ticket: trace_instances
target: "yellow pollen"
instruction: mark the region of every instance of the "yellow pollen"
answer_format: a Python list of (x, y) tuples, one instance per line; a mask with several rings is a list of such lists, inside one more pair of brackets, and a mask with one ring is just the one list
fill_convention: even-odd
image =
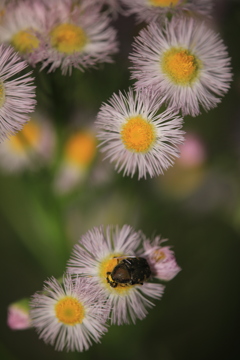
[(39, 45), (39, 41), (36, 36), (32, 33), (30, 29), (26, 29), (18, 32), (13, 36), (12, 40), (12, 44), (15, 48), (18, 51), (22, 53), (29, 53), (34, 49), (36, 49)]
[(161, 7), (165, 7), (176, 6), (179, 2), (179, 0), (149, 0), (149, 1), (152, 6)]
[(12, 148), (17, 152), (23, 152), (31, 148), (33, 149), (36, 148), (39, 142), (41, 135), (41, 130), (38, 125), (35, 122), (31, 121), (25, 125), (21, 131), (16, 134), (16, 135), (11, 137), (9, 141)]
[(81, 51), (83, 49), (87, 42), (87, 37), (85, 31), (80, 27), (73, 24), (64, 23), (55, 27), (50, 33), (51, 41), (52, 46), (58, 50), (60, 52), (68, 54), (71, 54), (77, 51)]
[(65, 156), (68, 161), (73, 163), (77, 165), (86, 166), (90, 164), (93, 160), (95, 156), (96, 152), (96, 139), (93, 134), (85, 132), (79, 132), (71, 136), (66, 145), (65, 150)]
[(121, 132), (121, 137), (124, 144), (127, 149), (136, 152), (144, 152), (148, 151), (151, 146), (156, 138), (155, 131), (153, 125), (149, 123), (140, 116), (130, 118), (122, 127)]
[(151, 255), (152, 259), (156, 262), (159, 262), (165, 259), (166, 257), (165, 253), (162, 250), (158, 249), (159, 250), (155, 250), (152, 255), (152, 257)]
[(5, 99), (5, 88), (3, 82), (0, 81), (0, 108), (4, 105)]
[(200, 67), (200, 63), (194, 55), (193, 55), (187, 50), (173, 48), (165, 52), (163, 56), (162, 65), (162, 70), (175, 84), (188, 85), (192, 83), (196, 78), (198, 74), (198, 71)]
[(77, 324), (82, 323), (85, 313), (83, 305), (75, 298), (74, 298), (70, 296), (67, 296), (59, 300), (55, 306), (55, 313), (58, 320), (66, 325), (72, 325), (72, 326)]
[(107, 281), (107, 273), (110, 272), (110, 274), (118, 263), (117, 257), (121, 257), (125, 255), (118, 253), (119, 254), (114, 253), (116, 254), (111, 254), (101, 262), (99, 270), (99, 275), (102, 280), (103, 284), (107, 287), (110, 292), (117, 294), (122, 295), (126, 293), (130, 290), (131, 286), (126, 285), (118, 286), (115, 288), (111, 287), (109, 283)]

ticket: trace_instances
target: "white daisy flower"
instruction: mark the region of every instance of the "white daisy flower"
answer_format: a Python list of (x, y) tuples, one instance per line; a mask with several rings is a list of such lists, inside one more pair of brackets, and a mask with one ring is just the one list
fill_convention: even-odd
[[(130, 273), (123, 268), (118, 270), (122, 271), (120, 275), (124, 277), (120, 283), (115, 282), (113, 275), (113, 271), (122, 260), (136, 259), (135, 255), (142, 239), (141, 232), (135, 232), (130, 226), (124, 225), (121, 229), (108, 226), (105, 233), (103, 227), (96, 227), (86, 233), (74, 248), (72, 256), (69, 262), (67, 271), (72, 274), (90, 277), (104, 289), (105, 293), (111, 304), (111, 322), (119, 325), (123, 323), (135, 322), (138, 319), (143, 319), (147, 313), (147, 308), (152, 307), (153, 303), (148, 298), (159, 299), (163, 292), (164, 286), (160, 284), (145, 281), (150, 276), (148, 263), (143, 265), (145, 271), (141, 276), (140, 282), (130, 281), (129, 277)], [(131, 262), (136, 260), (129, 260), (131, 266)], [(139, 266), (135, 270), (139, 271)]]
[(32, 73), (26, 73), (18, 77), (16, 75), (27, 67), (27, 63), (21, 60), (17, 53), (15, 53), (13, 49), (2, 44), (0, 47), (0, 142), (4, 139), (20, 130), (25, 123), (29, 120), (29, 113), (33, 112), (36, 102), (34, 98), (35, 96), (35, 86), (31, 85), (34, 79), (29, 75)]
[(193, 19), (181, 17), (179, 18), (173, 18), (171, 22), (166, 22), (165, 27), (160, 27), (155, 23), (150, 24), (147, 28), (142, 30), (133, 45), (134, 52), (129, 56), (133, 63), (132, 74), (132, 78), (137, 78), (136, 87), (139, 88), (151, 87), (164, 96), (169, 105), (182, 110), (183, 115), (190, 114), (194, 117), (200, 113), (200, 105), (206, 110), (213, 108), (221, 101), (220, 97), (224, 95), (228, 90), (232, 76), (230, 68), (230, 60), (226, 48), (219, 36), (204, 24)]
[(110, 26), (110, 18), (104, 13), (100, 12), (101, 6), (84, 0), (78, 4), (67, 1), (56, 7), (50, 7), (49, 12), (48, 25), (44, 36), (42, 40), (42, 47), (33, 55), (36, 57), (35, 61), (43, 61), (42, 69), (49, 65), (49, 72), (61, 67), (63, 74), (70, 73), (73, 66), (83, 71), (87, 67), (94, 66), (98, 63), (105, 62), (112, 62), (111, 56), (118, 51), (118, 45), (116, 39), (116, 32), (114, 28)]
[(45, 6), (39, 1), (22, 1), (17, 3), (9, 3), (4, 12), (2, 19), (0, 23), (0, 41), (4, 43), (11, 44), (20, 55), (30, 62), (31, 62), (30, 54), (36, 50), (40, 46), (39, 35), (43, 32), (46, 27), (46, 16), (47, 12)]
[(129, 93), (123, 94), (120, 91), (119, 95), (114, 94), (107, 104), (103, 104), (99, 112), (96, 123), (98, 130), (98, 138), (103, 142), (99, 145), (102, 146), (101, 151), (107, 153), (106, 158), (109, 158), (116, 163), (115, 167), (119, 172), (123, 170), (123, 175), (133, 175), (138, 171), (138, 178), (146, 177), (148, 173), (152, 177), (163, 173), (163, 171), (173, 164), (173, 159), (179, 156), (179, 152), (177, 146), (183, 142), (183, 131), (180, 130), (183, 121), (174, 110), (169, 108), (159, 113), (159, 107), (164, 99), (149, 91), (138, 91), (135, 93), (130, 89)]
[(126, 15), (135, 15), (139, 23), (143, 21), (148, 22), (160, 20), (164, 20), (168, 14), (177, 14), (186, 13), (186, 14), (207, 16), (210, 14), (212, 7), (212, 0), (132, 0), (130, 3), (129, 0), (120, 0), (126, 7)]
[(36, 329), (40, 336), (45, 342), (55, 346), (56, 350), (79, 351), (87, 350), (92, 345), (92, 341), (99, 342), (100, 337), (107, 331), (105, 324), (108, 317), (110, 308), (102, 291), (92, 279), (82, 278), (76, 278), (74, 282), (68, 274), (63, 280), (62, 286), (54, 277), (46, 282), (42, 293), (36, 293), (31, 302), (31, 313), (32, 324)]

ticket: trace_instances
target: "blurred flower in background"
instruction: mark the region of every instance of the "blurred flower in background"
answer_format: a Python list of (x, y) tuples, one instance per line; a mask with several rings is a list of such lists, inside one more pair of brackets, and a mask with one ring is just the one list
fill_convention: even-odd
[(50, 163), (53, 159), (55, 148), (56, 136), (52, 125), (50, 121), (46, 119), (41, 113), (34, 113), (32, 116), (30, 121), (15, 135), (6, 140), (0, 144), (0, 167), (7, 173), (16, 173), (20, 172), (40, 169), (43, 165), (45, 166)]
[(138, 22), (147, 21), (145, 22), (158, 21), (164, 21), (167, 15), (176, 15), (183, 14), (187, 15), (190, 14), (194, 16), (200, 15), (206, 17), (211, 13), (212, 7), (212, 0), (184, 0), (186, 1), (178, 0), (133, 0), (130, 2), (127, 0), (120, 0), (126, 7), (126, 14), (131, 15), (135, 15)]
[(61, 162), (58, 170), (55, 176), (54, 185), (55, 190), (59, 193), (64, 193), (76, 188), (76, 186), (80, 185), (83, 180), (85, 180), (90, 171), (97, 152), (97, 141), (94, 132), (89, 129), (75, 131), (72, 135), (69, 136), (64, 145), (63, 150)]
[(39, 35), (43, 33), (44, 29), (46, 28), (47, 14), (46, 7), (39, 1), (21, 1), (19, 2), (10, 2), (5, 8), (4, 16), (0, 25), (0, 42), (12, 45), (17, 52), (19, 52), (20, 56), (24, 58), (29, 62), (31, 62), (31, 58), (30, 55), (40, 46)]
[(184, 143), (180, 147), (180, 157), (176, 161), (175, 166), (171, 168), (166, 172), (164, 177), (158, 177), (158, 186), (160, 187), (161, 191), (166, 193), (169, 197), (183, 198), (190, 195), (195, 191), (202, 185), (205, 178), (207, 174), (207, 168), (206, 164), (207, 160), (207, 153), (206, 146), (203, 140), (200, 135), (189, 131), (186, 135)]
[(8, 307), (7, 325), (13, 330), (23, 330), (27, 329), (31, 327), (31, 321), (30, 314), (29, 299), (23, 299), (19, 301), (11, 304)]

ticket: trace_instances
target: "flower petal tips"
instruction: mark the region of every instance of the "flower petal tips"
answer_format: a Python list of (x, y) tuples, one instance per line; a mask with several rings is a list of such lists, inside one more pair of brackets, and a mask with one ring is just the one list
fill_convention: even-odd
[(34, 79), (30, 76), (30, 72), (20, 76), (16, 77), (17, 74), (27, 67), (27, 63), (21, 60), (17, 53), (15, 53), (13, 49), (4, 45), (0, 45), (0, 142), (9, 136), (14, 134), (21, 129), (24, 124), (30, 119), (28, 114), (34, 111), (35, 103), (35, 88), (32, 83)]

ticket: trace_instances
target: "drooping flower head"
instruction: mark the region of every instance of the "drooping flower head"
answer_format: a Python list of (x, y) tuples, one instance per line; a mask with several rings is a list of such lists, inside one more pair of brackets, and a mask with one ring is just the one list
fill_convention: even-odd
[(35, 113), (27, 124), (24, 125), (23, 129), (0, 144), (0, 167), (6, 172), (11, 172), (15, 173), (24, 171), (25, 170), (33, 170), (49, 163), (52, 158), (55, 146), (55, 134), (50, 122), (40, 115)]
[(7, 44), (11, 44), (17, 52), (19, 52), (20, 56), (31, 62), (31, 53), (38, 49), (40, 45), (39, 37), (46, 28), (47, 14), (46, 8), (39, 0), (32, 1), (10, 2), (6, 8), (0, 24), (0, 41)]
[(136, 86), (138, 88), (152, 87), (164, 97), (170, 106), (182, 110), (183, 115), (190, 114), (193, 116), (199, 115), (202, 106), (206, 111), (213, 108), (221, 101), (220, 97), (224, 95), (228, 90), (231, 79), (230, 60), (226, 48), (219, 36), (202, 22), (189, 18), (180, 17), (178, 18), (173, 18), (170, 22), (166, 22), (165, 27), (160, 27), (155, 23), (150, 24), (147, 28), (142, 30), (136, 39), (133, 46), (134, 50), (130, 57), (133, 63), (132, 74), (132, 78), (137, 79)]
[(29, 113), (33, 112), (36, 102), (34, 98), (35, 96), (34, 86), (32, 85), (33, 79), (30, 75), (30, 73), (26, 73), (22, 75), (15, 76), (27, 67), (27, 63), (21, 60), (17, 53), (15, 53), (13, 49), (2, 44), (0, 47), (0, 142), (7, 137), (19, 131), (22, 127), (29, 119)]
[(133, 1), (125, 0), (120, 0), (127, 7), (126, 13), (129, 15), (135, 15), (138, 22), (144, 21), (149, 22), (159, 20), (164, 20), (168, 14), (179, 14), (184, 13), (194, 15), (200, 15), (207, 16), (210, 14), (212, 7), (212, 0), (131, 0)]
[(177, 112), (169, 108), (163, 112), (158, 112), (163, 99), (150, 91), (138, 91), (135, 93), (130, 89), (129, 93), (123, 94), (120, 91), (119, 95), (114, 94), (107, 104), (103, 104), (99, 112), (96, 123), (98, 130), (98, 138), (102, 141), (101, 146), (101, 151), (105, 153), (107, 158), (116, 163), (115, 167), (119, 172), (123, 170), (124, 175), (133, 175), (138, 171), (138, 178), (146, 177), (148, 173), (152, 177), (163, 173), (163, 171), (173, 164), (173, 159), (179, 155), (177, 146), (183, 142), (183, 133), (180, 129), (182, 125), (182, 118), (177, 116)]
[(169, 246), (162, 246), (162, 243), (167, 240), (161, 240), (159, 236), (152, 241), (150, 240), (145, 240), (143, 244), (144, 249), (144, 253), (142, 254), (147, 260), (152, 272), (152, 276), (161, 280), (168, 281), (174, 278), (178, 273), (182, 269), (178, 265), (174, 253)]
[(108, 226), (104, 232), (103, 227), (96, 227), (89, 231), (81, 238), (79, 242), (74, 248), (73, 253), (69, 262), (67, 270), (69, 273), (92, 278), (95, 282), (101, 286), (110, 302), (111, 306), (111, 322), (118, 324), (134, 322), (138, 319), (143, 319), (147, 313), (147, 309), (153, 305), (149, 298), (155, 299), (159, 299), (163, 292), (164, 287), (160, 284), (147, 281), (142, 284), (121, 284), (117, 286), (111, 286), (111, 274), (115, 267), (119, 264), (119, 260), (125, 258), (134, 258), (142, 238), (141, 232), (135, 232), (130, 226), (124, 225), (121, 229)]
[(110, 308), (102, 291), (92, 279), (82, 278), (77, 278), (73, 281), (69, 275), (63, 277), (63, 284), (60, 284), (54, 277), (46, 282), (42, 293), (36, 293), (31, 302), (31, 312), (32, 324), (36, 329), (45, 342), (55, 346), (56, 350), (62, 350), (64, 349), (72, 351), (76, 350), (79, 351), (87, 350), (91, 345), (92, 341), (99, 342), (100, 337), (107, 331), (105, 324), (108, 317)]
[(60, 66), (64, 75), (68, 72), (71, 72), (72, 66), (82, 70), (87, 67), (92, 66), (102, 62), (112, 62), (112, 54), (116, 53), (118, 49), (115, 30), (110, 25), (110, 18), (104, 13), (100, 12), (101, 6), (90, 3), (86, 0), (84, 0), (77, 4), (72, 1), (66, 1), (53, 7), (49, 7), (48, 25), (44, 36), (42, 40), (42, 47), (35, 56), (37, 61), (43, 61), (43, 68), (49, 65), (49, 71), (53, 71)]

